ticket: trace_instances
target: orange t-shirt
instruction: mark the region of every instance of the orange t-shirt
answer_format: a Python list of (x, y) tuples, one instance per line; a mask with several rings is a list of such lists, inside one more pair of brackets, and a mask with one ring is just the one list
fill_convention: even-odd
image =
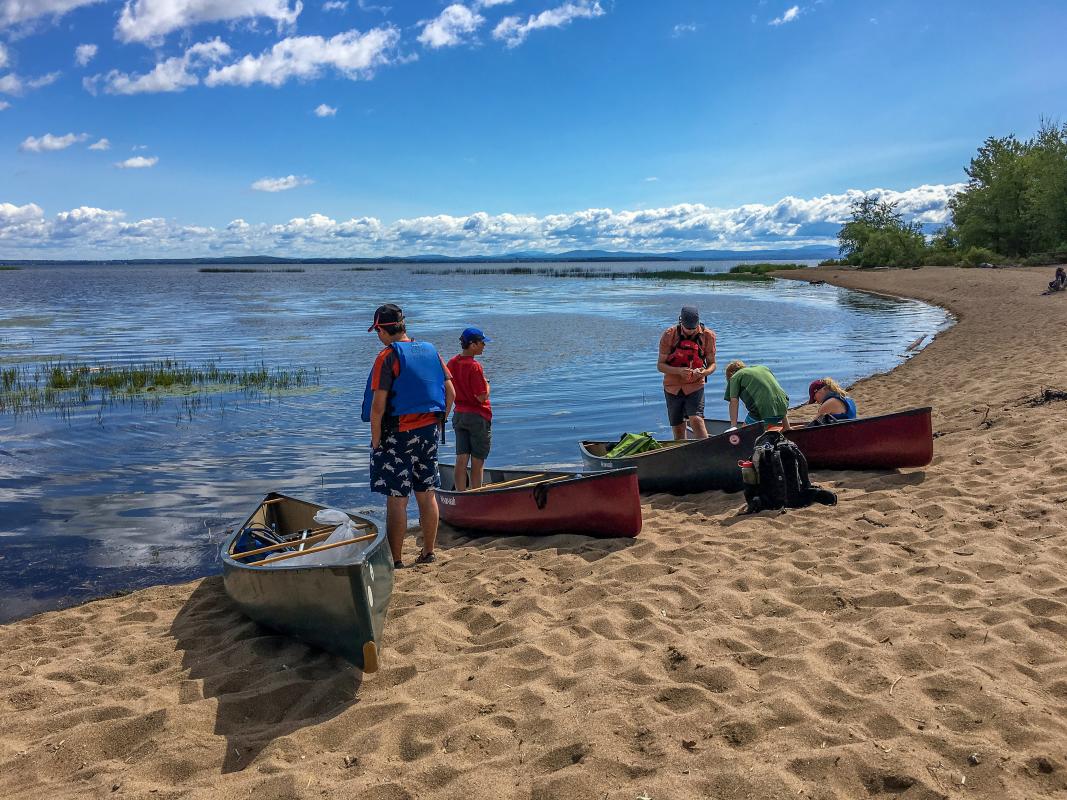
[[(699, 378), (693, 381), (687, 381), (682, 375), (664, 374), (663, 379), (664, 391), (675, 395), (679, 393), (690, 394), (702, 388), (707, 378)], [(698, 341), (704, 353), (707, 366), (716, 361), (716, 337), (713, 331), (701, 325)], [(679, 325), (674, 325), (663, 332), (659, 345), (659, 360), (665, 360), (680, 341)]]
[[(391, 391), (393, 383), (400, 373), (400, 366), (394, 349), (390, 346), (383, 349), (376, 358), (373, 368), (371, 382), (372, 390)], [(398, 416), (398, 430), (402, 432), (411, 430), (439, 423), (439, 419), (436, 413), (432, 412), (405, 414)], [(445, 381), (451, 381), (451, 375), (442, 358), (441, 362)]]

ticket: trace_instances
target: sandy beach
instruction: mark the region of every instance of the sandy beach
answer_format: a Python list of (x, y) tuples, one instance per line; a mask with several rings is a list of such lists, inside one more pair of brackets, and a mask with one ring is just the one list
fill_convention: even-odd
[(881, 473), (817, 472), (814, 480), (839, 492), (839, 505), (741, 517), (742, 496), (712, 492), (680, 498), (656, 494), (644, 499), (645, 529), (637, 540), (469, 538), (443, 527), (439, 565), (398, 571), (379, 673), (365, 677), (341, 661), (260, 628), (231, 608), (218, 577), (97, 601), (0, 627), (0, 796), (30, 798), (407, 798), (672, 800), (678, 798), (1035, 798), (1067, 795), (1067, 401), (1042, 399), (1044, 389), (1067, 390), (1067, 296), (1040, 296), (1053, 269), (925, 269), (860, 272), (821, 267), (798, 277), (934, 302), (957, 314), (958, 324), (901, 367), (852, 387), (862, 415), (933, 405), (936, 455), (929, 468)]

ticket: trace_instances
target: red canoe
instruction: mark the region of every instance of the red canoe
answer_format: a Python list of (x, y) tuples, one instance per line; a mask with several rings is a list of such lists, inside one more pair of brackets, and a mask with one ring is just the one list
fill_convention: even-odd
[(454, 465), (440, 464), (441, 488), (436, 490), (441, 519), (453, 527), (491, 533), (519, 535), (526, 534), (548, 535), (566, 533), (605, 537), (636, 537), (641, 530), (642, 521), (636, 468), (587, 473), (501, 469), (485, 469), (483, 488), (461, 492), (454, 491)]
[[(895, 413), (833, 423), (821, 426), (792, 428), (784, 434), (797, 444), (806, 457), (810, 469), (889, 469), (925, 466), (931, 462), (933, 455), (931, 407), (923, 407)], [(712, 424), (722, 424), (708, 420)]]

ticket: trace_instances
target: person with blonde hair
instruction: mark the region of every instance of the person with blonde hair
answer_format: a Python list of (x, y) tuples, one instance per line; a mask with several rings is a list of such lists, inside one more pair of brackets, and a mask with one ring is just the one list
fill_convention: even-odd
[(744, 424), (763, 422), (767, 424), (781, 424), (788, 430), (789, 424), (786, 416), (788, 409), (788, 396), (773, 374), (767, 367), (760, 365), (747, 366), (743, 361), (735, 360), (728, 364), (725, 373), (727, 384), (724, 399), (729, 402), (731, 427), (738, 427), (739, 405), (742, 401), (748, 411)]
[(809, 385), (809, 403), (818, 403), (815, 421), (809, 424), (818, 425), (843, 420), (849, 420), (857, 418), (857, 410), (855, 402), (841, 386), (831, 376), (812, 381)]

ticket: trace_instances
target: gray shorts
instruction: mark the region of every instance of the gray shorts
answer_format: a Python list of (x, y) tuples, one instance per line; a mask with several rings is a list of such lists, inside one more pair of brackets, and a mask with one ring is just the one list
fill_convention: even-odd
[(703, 386), (701, 388), (687, 395), (682, 393), (674, 394), (664, 391), (669, 423), (672, 426), (682, 425), (688, 417), (703, 417), (704, 409), (705, 392)]
[(455, 445), (457, 454), (469, 454), (473, 457), (483, 461), (487, 459), (490, 451), (492, 434), (490, 421), (477, 414), (465, 412), (455, 412), (452, 421), (455, 434)]

